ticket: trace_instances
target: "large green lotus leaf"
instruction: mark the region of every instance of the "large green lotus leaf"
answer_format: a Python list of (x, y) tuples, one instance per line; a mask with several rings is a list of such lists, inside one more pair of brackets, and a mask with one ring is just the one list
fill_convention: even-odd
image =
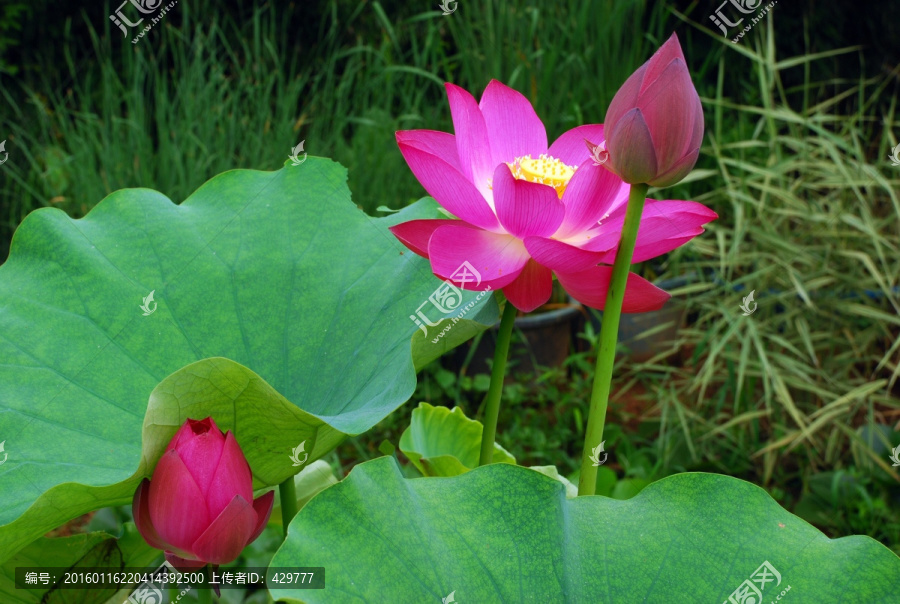
[(140, 468), (128, 483), (133, 494), (141, 477), (149, 476), (170, 441), (186, 419), (212, 417), (221, 430), (233, 432), (252, 470), (255, 489), (276, 485), (299, 472), (310, 463), (332, 450), (347, 437), (316, 416), (300, 409), (285, 398), (255, 373), (230, 359), (215, 358), (201, 360), (177, 371), (160, 383), (151, 394), (142, 431), (143, 452)]
[[(789, 587), (784, 601), (847, 604), (897, 602), (900, 559), (876, 540), (861, 535), (831, 540), (809, 524), (785, 511), (759, 487), (731, 477), (696, 473), (675, 475), (653, 483), (632, 499), (623, 501), (596, 496), (567, 499), (562, 484), (537, 472), (508, 464), (491, 464), (452, 478), (405, 479), (393, 458), (381, 458), (356, 466), (345, 480), (317, 495), (291, 522), (287, 540), (272, 559), (271, 567), (325, 566), (327, 586), (322, 590), (270, 590), (273, 598), (295, 602), (398, 603), (438, 602), (452, 593), (459, 604), (492, 602), (679, 603), (723, 603), (747, 581), (752, 581), (767, 603)], [(760, 599), (742, 599), (738, 603), (760, 603)]]
[[(421, 332), (409, 318), (440, 284), (425, 261), (404, 248), (386, 229), (394, 223), (440, 215), (428, 199), (386, 218), (371, 219), (351, 204), (345, 169), (329, 160), (311, 157), (299, 167), (289, 166), (274, 172), (232, 171), (213, 178), (178, 206), (160, 193), (144, 189), (121, 190), (108, 197), (78, 221), (51, 207), (31, 213), (15, 233), (8, 262), (0, 268), (0, 441), (5, 441), (4, 463), (0, 467), (0, 562), (53, 527), (92, 509), (126, 502), (141, 459), (141, 427), (150, 394), (163, 379), (199, 359), (226, 357), (248, 368), (294, 405), (344, 434), (363, 433), (408, 399), (415, 387), (414, 369), (434, 357), (435, 351), (413, 351), (412, 335)], [(441, 346), (460, 342), (477, 323), (480, 330), (496, 321), (496, 305), (488, 295), (480, 303), (488, 312), (472, 312), (441, 339)], [(475, 300), (476, 292), (464, 292), (463, 301)]]
[[(403, 432), (399, 444), (399, 448), (425, 476), (435, 476), (446, 477), (458, 475), (478, 466), (480, 454), (483, 426), (480, 422), (467, 418), (460, 407), (451, 409), (422, 402), (412, 412), (410, 426)], [(515, 458), (499, 444), (494, 443), (492, 463), (516, 463)]]
[[(417, 330), (412, 339), (412, 351), (417, 372), (432, 361), (483, 331), (489, 326), (493, 325), (499, 320), (499, 307), (493, 297), (489, 296), (486, 302), (478, 303), (477, 296), (469, 302), (478, 304), (462, 320), (442, 319), (436, 322), (436, 326), (423, 324), (427, 332), (427, 336), (421, 328)], [(450, 326), (449, 331), (441, 335), (442, 331)]]

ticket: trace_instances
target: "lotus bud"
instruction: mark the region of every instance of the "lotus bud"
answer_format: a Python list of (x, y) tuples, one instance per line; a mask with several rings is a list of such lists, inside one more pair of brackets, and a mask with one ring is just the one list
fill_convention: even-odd
[(208, 564), (219, 565), (231, 562), (239, 556), (244, 547), (256, 539), (267, 524), (274, 503), (274, 490), (254, 500), (251, 469), (232, 432), (222, 433), (211, 417), (199, 421), (188, 419), (173, 437), (159, 461), (150, 479), (144, 479), (134, 495), (133, 510), (135, 524), (146, 541), (152, 546), (165, 552), (167, 561), (178, 569), (200, 568)]
[(702, 109), (699, 97), (692, 83), (677, 36), (673, 34), (648, 61), (630, 76), (615, 95), (607, 111), (604, 126), (607, 136), (606, 147), (610, 158), (604, 165), (629, 184), (645, 183), (657, 187), (670, 186), (680, 181), (691, 171), (697, 160), (704, 129)]

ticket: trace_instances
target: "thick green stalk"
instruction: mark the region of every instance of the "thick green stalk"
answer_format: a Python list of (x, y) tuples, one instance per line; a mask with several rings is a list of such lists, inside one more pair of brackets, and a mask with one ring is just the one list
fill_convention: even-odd
[(203, 587), (198, 587), (197, 590), (198, 604), (212, 604), (213, 600), (213, 589), (211, 583), (212, 569), (210, 565), (206, 565), (204, 568), (207, 578), (207, 585)]
[(287, 537), (288, 527), (292, 519), (297, 513), (297, 502), (296, 489), (294, 481), (294, 476), (290, 476), (283, 482), (279, 486), (279, 494), (281, 507), (283, 528), (283, 533), (285, 538)]
[(592, 449), (602, 442), (614, 364), (619, 324), (624, 298), (625, 290), (648, 186), (644, 184), (636, 184), (631, 186), (623, 229), (613, 268), (601, 325), (600, 340), (584, 445), (579, 483), (578, 495), (594, 495), (596, 490), (597, 470), (591, 459)]
[(507, 300), (500, 325), (496, 344), (490, 384), (485, 411), (484, 424), (481, 447), (479, 465), (486, 465), (492, 462), (502, 390), (504, 381), (510, 340), (516, 313), (516, 308)]

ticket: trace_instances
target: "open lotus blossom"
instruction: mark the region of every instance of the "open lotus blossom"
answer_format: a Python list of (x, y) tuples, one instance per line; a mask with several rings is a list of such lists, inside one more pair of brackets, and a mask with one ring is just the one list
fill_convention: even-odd
[(225, 564), (235, 560), (246, 545), (255, 540), (266, 526), (274, 504), (274, 490), (254, 500), (250, 467), (232, 433), (223, 434), (211, 417), (199, 421), (188, 419), (173, 437), (150, 479), (144, 479), (134, 495), (133, 508), (135, 523), (143, 537), (151, 546), (165, 551), (167, 561), (178, 569), (200, 568), (208, 563), (216, 565)]
[(606, 113), (605, 124), (607, 128), (609, 160), (605, 165), (628, 183), (644, 183), (658, 187), (670, 186), (680, 181), (691, 171), (697, 160), (704, 127), (701, 102), (691, 80), (677, 36), (673, 34), (649, 60), (630, 76), (615, 95)]
[[(414, 220), (391, 227), (392, 233), (412, 251), (430, 260), (433, 273), (446, 280), (466, 261), (480, 272), (482, 283), (460, 282), (460, 288), (501, 290), (515, 307), (527, 313), (550, 300), (553, 272), (569, 294), (587, 306), (603, 309), (613, 267), (598, 265), (613, 263), (621, 234), (630, 186), (596, 162), (584, 140), (604, 144), (604, 127), (600, 124), (581, 125), (563, 134), (548, 148), (546, 130), (526, 97), (497, 81), (491, 81), (478, 104), (470, 93), (452, 84), (446, 84), (455, 135), (429, 130), (400, 131), (396, 134), (400, 150), (419, 182), (455, 219)], [(695, 201), (647, 201), (641, 223), (633, 262), (640, 262), (668, 252), (703, 232), (702, 226), (718, 215)], [(623, 312), (641, 312), (660, 308), (670, 296), (636, 274), (628, 274)]]

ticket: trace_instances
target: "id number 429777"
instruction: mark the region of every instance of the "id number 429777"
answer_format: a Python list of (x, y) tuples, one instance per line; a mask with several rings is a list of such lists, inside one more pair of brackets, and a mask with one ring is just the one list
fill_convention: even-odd
[(292, 584), (302, 584), (307, 583), (307, 577), (309, 583), (312, 583), (314, 574), (313, 572), (276, 572), (270, 577), (269, 582), (279, 584), (283, 583)]

